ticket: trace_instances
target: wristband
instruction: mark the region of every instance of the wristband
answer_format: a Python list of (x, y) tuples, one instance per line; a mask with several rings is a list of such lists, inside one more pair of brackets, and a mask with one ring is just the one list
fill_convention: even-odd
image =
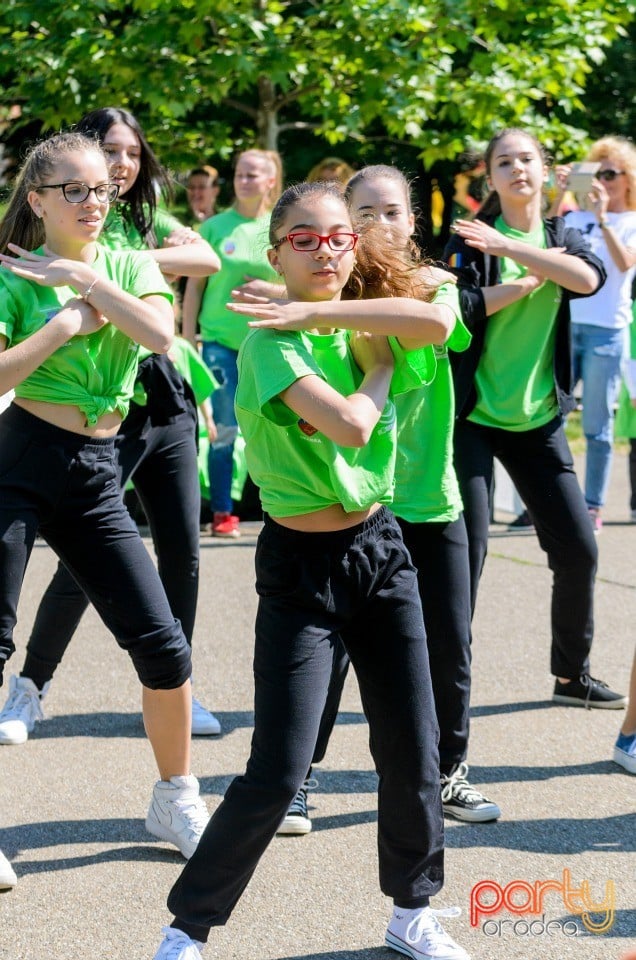
[(81, 295), (84, 300), (88, 301), (88, 300), (94, 289), (99, 280), (99, 276), (96, 276), (90, 284), (86, 291)]
[(599, 226), (602, 230), (607, 228), (609, 226), (605, 217), (601, 218), (599, 218), (598, 221)]

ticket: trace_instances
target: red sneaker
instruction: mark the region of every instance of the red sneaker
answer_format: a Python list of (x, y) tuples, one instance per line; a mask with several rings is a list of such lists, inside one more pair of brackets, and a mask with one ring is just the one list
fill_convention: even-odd
[(225, 512), (215, 512), (213, 516), (213, 521), (211, 527), (211, 532), (212, 536), (230, 538), (236, 538), (240, 537), (239, 522), (239, 517)]

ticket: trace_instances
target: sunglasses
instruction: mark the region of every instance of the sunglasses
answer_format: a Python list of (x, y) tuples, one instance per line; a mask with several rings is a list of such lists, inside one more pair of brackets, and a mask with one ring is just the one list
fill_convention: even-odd
[(618, 176), (623, 175), (625, 171), (616, 170), (612, 169), (605, 169), (607, 170), (598, 171), (596, 174), (596, 179), (607, 182), (613, 182)]

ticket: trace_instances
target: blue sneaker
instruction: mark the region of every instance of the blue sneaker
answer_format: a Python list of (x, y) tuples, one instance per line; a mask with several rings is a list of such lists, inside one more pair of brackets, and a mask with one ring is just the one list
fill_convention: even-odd
[(626, 735), (619, 733), (614, 749), (613, 760), (631, 774), (636, 774), (636, 734)]

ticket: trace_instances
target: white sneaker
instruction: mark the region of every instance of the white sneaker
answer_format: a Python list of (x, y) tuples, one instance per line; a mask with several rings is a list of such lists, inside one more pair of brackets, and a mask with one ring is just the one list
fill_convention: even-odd
[(221, 725), (218, 719), (209, 711), (192, 695), (192, 719), (191, 732), (193, 736), (218, 736), (221, 732)]
[(194, 941), (184, 932), (176, 928), (170, 927), (162, 928), (164, 938), (153, 960), (202, 960), (201, 954), (199, 950), (202, 945), (198, 941)]
[(17, 877), (10, 863), (0, 850), (0, 889), (12, 889), (17, 883)]
[(428, 907), (409, 910), (395, 907), (385, 935), (385, 943), (394, 950), (417, 960), (470, 960), (469, 954), (446, 934), (436, 916), (457, 916), (460, 911), (456, 908), (438, 911)]
[(50, 682), (46, 683), (41, 692), (30, 678), (11, 676), (10, 681), (9, 695), (6, 703), (0, 714), (0, 744), (9, 744), (14, 745), (21, 744), (27, 741), (29, 735), (33, 730), (36, 722), (44, 718), (41, 704), (50, 686)]
[(153, 796), (145, 824), (146, 828), (152, 835), (175, 845), (187, 860), (192, 856), (209, 819), (209, 814), (205, 804), (199, 794), (199, 782), (192, 774), (187, 776), (173, 776), (170, 781), (158, 781), (153, 788)]

